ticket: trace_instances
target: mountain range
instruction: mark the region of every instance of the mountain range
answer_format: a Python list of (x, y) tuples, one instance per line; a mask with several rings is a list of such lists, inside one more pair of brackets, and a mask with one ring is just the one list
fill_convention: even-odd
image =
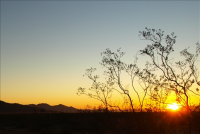
[(74, 113), (78, 112), (78, 109), (71, 107), (66, 106), (61, 104), (52, 106), (48, 104), (44, 103), (36, 104), (32, 104), (24, 105), (16, 103), (7, 103), (3, 101), (0, 100), (0, 113), (40, 113), (55, 112), (70, 113)]

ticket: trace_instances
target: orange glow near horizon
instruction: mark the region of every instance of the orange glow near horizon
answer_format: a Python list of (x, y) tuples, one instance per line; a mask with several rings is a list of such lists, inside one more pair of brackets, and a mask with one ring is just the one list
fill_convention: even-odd
[(168, 109), (174, 110), (178, 110), (180, 107), (181, 106), (176, 103), (171, 103), (173, 104), (169, 104), (167, 108)]

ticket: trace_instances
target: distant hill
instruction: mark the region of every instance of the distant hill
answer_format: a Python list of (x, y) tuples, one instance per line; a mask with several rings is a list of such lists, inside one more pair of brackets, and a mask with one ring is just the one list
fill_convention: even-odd
[(28, 106), (40, 108), (50, 111), (64, 112), (67, 113), (74, 113), (78, 112), (78, 109), (71, 107), (66, 106), (61, 104), (57, 105), (51, 106), (50, 105), (45, 103), (40, 103), (42, 104), (36, 104), (38, 105), (32, 104), (31, 104)]
[(39, 113), (48, 112), (45, 110), (40, 108), (32, 107), (25, 105), (18, 104), (16, 103), (10, 104), (12, 103), (7, 103), (3, 101), (0, 100), (0, 113)]
[(79, 112), (77, 111), (79, 110), (72, 107), (68, 107), (64, 105), (61, 104), (53, 106), (50, 105), (45, 103), (37, 104), (38, 105), (33, 104), (25, 105), (14, 103), (7, 103), (3, 101), (0, 100), (0, 113), (38, 113), (55, 112), (61, 112), (70, 113), (74, 113)]

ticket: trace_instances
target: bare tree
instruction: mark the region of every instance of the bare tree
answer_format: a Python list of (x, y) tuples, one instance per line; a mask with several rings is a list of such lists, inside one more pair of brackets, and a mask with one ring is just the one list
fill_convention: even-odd
[[(101, 65), (106, 69), (105, 74), (108, 78), (106, 82), (104, 83), (97, 82), (98, 76), (92, 76), (93, 68), (86, 70), (86, 74), (93, 82), (92, 87), (89, 89), (95, 93), (95, 94), (86, 93), (86, 88), (78, 88), (78, 94), (84, 94), (90, 97), (98, 100), (102, 102), (107, 109), (112, 106), (110, 102), (108, 103), (109, 98), (114, 90), (121, 94), (125, 99), (124, 99), (127, 105), (128, 103), (133, 113), (134, 111), (133, 99), (128, 88), (127, 90), (123, 84), (122, 76), (122, 72), (128, 74), (131, 81), (131, 86), (132, 90), (136, 93), (139, 103), (141, 113), (143, 108), (144, 102), (146, 95), (149, 95), (151, 99), (156, 101), (160, 104), (165, 103), (170, 93), (175, 93), (176, 97), (176, 101), (186, 108), (186, 110), (189, 114), (190, 110), (189, 103), (191, 93), (192, 94), (200, 97), (199, 88), (197, 87), (195, 92), (191, 87), (195, 84), (200, 87), (200, 82), (198, 79), (198, 69), (195, 65), (200, 52), (200, 45), (198, 42), (196, 45), (196, 53), (192, 54), (188, 52), (188, 49), (184, 49), (180, 54), (184, 57), (184, 61), (173, 62), (173, 59), (170, 59), (170, 54), (174, 51), (173, 46), (176, 41), (176, 36), (174, 36), (174, 33), (163, 38), (164, 31), (146, 28), (144, 31), (141, 31), (139, 36), (141, 40), (149, 40), (153, 42), (153, 45), (149, 45), (144, 49), (139, 51), (140, 54), (147, 56), (151, 59), (147, 62), (144, 69), (140, 69), (137, 65), (137, 55), (133, 64), (127, 64), (121, 60), (125, 53), (118, 49), (117, 52), (113, 52), (109, 49), (107, 49), (101, 53), (102, 57)], [(140, 88), (136, 89), (136, 81), (140, 86)], [(141, 88), (143, 90), (143, 97), (139, 92)], [(162, 40), (165, 40), (166, 45), (162, 45)], [(115, 84), (118, 88), (114, 87)]]
[[(142, 113), (144, 98), (146, 97), (147, 89), (149, 88), (150, 84), (143, 80), (150, 78), (149, 74), (146, 69), (142, 70), (139, 69), (137, 65), (137, 58), (135, 59), (133, 64), (128, 64), (124, 63), (121, 59), (124, 55), (125, 53), (120, 51), (122, 50), (118, 48), (117, 53), (113, 52), (109, 49), (107, 49), (101, 54), (103, 57), (102, 61), (100, 64), (104, 67), (106, 68), (105, 74), (109, 77), (109, 79), (113, 81), (117, 86), (118, 84), (119, 89), (114, 89), (116, 90), (122, 95), (129, 99), (127, 101), (132, 110), (133, 113), (134, 111), (133, 100), (131, 97), (131, 95), (128, 89), (126, 89), (122, 83), (122, 79), (121, 74), (124, 73), (128, 74), (131, 81), (131, 86), (133, 90), (136, 94), (140, 105), (140, 110)], [(137, 77), (137, 80), (140, 84), (144, 92), (143, 98), (139, 93), (137, 88), (136, 90), (135, 83)]]
[(103, 53), (100, 54), (103, 56), (102, 62), (100, 64), (107, 69), (105, 72), (105, 73), (109, 78), (111, 80), (119, 86), (119, 91), (118, 89), (114, 89), (116, 90), (122, 95), (126, 95), (128, 98), (130, 106), (133, 112), (134, 112), (133, 102), (131, 101), (133, 101), (129, 93), (129, 90), (125, 89), (125, 88), (122, 83), (121, 76), (122, 71), (125, 71), (127, 66), (124, 62), (121, 61), (122, 55), (123, 57), (125, 53), (120, 51), (120, 49), (117, 50), (117, 53), (112, 52), (110, 49), (106, 49)]
[(108, 80), (107, 79), (106, 83), (101, 83), (96, 80), (100, 77), (98, 75), (94, 75), (93, 77), (92, 73), (97, 69), (95, 68), (89, 68), (91, 69), (87, 69), (85, 74), (89, 79), (93, 81), (91, 88), (88, 89), (93, 93), (88, 93), (86, 92), (86, 88), (79, 87), (78, 90), (77, 94), (80, 95), (84, 94), (85, 95), (90, 97), (91, 98), (98, 100), (102, 102), (105, 108), (105, 111), (108, 112), (108, 107), (116, 108), (121, 111), (122, 111), (119, 106), (117, 106), (111, 105), (111, 102), (110, 101), (113, 89), (113, 85), (114, 83), (112, 81)]
[[(182, 105), (186, 107), (186, 109), (189, 113), (190, 110), (189, 105), (189, 99), (190, 95), (188, 94), (193, 94), (199, 96), (200, 96), (198, 87), (197, 89), (196, 87), (196, 91), (192, 90), (191, 88), (194, 83), (196, 83), (199, 87), (200, 85), (200, 81), (198, 81), (198, 69), (195, 65), (195, 61), (196, 62), (200, 52), (200, 45), (198, 42), (196, 45), (196, 53), (194, 54), (189, 53), (187, 48), (180, 52), (180, 54), (186, 58), (182, 61), (179, 61), (174, 63), (170, 58), (170, 54), (174, 51), (173, 46), (175, 44), (176, 40), (176, 35), (175, 37), (173, 32), (171, 35), (167, 35), (166, 38), (162, 38), (164, 32), (159, 29), (159, 30), (150, 29), (146, 28), (145, 31), (140, 32), (140, 36), (144, 37), (143, 38), (143, 39), (152, 41), (154, 43), (151, 45), (147, 45), (147, 46), (144, 50), (140, 50), (140, 54), (148, 56), (151, 59), (154, 70), (154, 72), (153, 73), (152, 69), (150, 73), (155, 74), (155, 71), (160, 70), (162, 74), (160, 76), (159, 83), (155, 84), (174, 92), (176, 94), (177, 100), (180, 104), (182, 101)], [(166, 45), (167, 46), (165, 46), (161, 44), (163, 39), (165, 39)], [(161, 83), (162, 85), (158, 84)], [(179, 70), (179, 72), (176, 71)]]
[[(157, 80), (159, 75), (159, 83), (154, 82), (156, 81), (151, 82), (172, 92), (175, 93), (176, 97), (176, 101), (186, 108), (187, 113), (189, 114), (191, 110), (189, 104), (191, 97), (189, 96), (193, 95), (200, 96), (199, 90), (198, 86), (200, 86), (200, 81), (198, 80), (198, 76), (199, 76), (198, 72), (199, 67), (196, 67), (195, 64), (199, 55), (200, 51), (200, 44), (196, 42), (196, 50), (195, 54), (191, 54), (188, 50), (188, 48), (181, 51), (180, 54), (184, 57), (184, 61), (173, 62), (173, 59), (170, 59), (170, 54), (174, 51), (173, 46), (176, 42), (176, 37), (173, 32), (171, 35), (168, 35), (164, 38), (163, 39), (164, 31), (152, 29), (145, 28), (145, 29), (146, 30), (138, 32), (140, 33), (139, 37), (143, 40), (149, 40), (153, 42), (153, 44), (151, 45), (147, 45), (146, 49), (140, 50), (140, 54), (150, 57), (151, 61), (151, 65), (153, 65), (154, 71), (150, 71), (151, 74), (156, 74), (155, 70), (156, 71), (160, 71), (162, 73), (157, 75)], [(191, 86), (195, 84), (197, 85), (196, 91), (193, 90)], [(165, 40), (166, 45), (162, 45), (162, 40)], [(188, 118), (189, 123), (191, 122), (189, 120), (189, 115)], [(189, 129), (190, 127), (190, 123), (189, 125)]]
[[(106, 84), (97, 82), (97, 80), (98, 76), (93, 76), (91, 75), (94, 70), (93, 68), (86, 70), (86, 74), (90, 80), (91, 79), (93, 82), (92, 87), (89, 89), (95, 93), (96, 94), (86, 93), (86, 89), (80, 87), (78, 90), (78, 94), (84, 94), (90, 97), (98, 100), (102, 102), (106, 108), (111, 107), (115, 107), (122, 111), (119, 107), (120, 106), (115, 106), (111, 105), (111, 102), (107, 103), (113, 90), (117, 91), (124, 99), (124, 104), (129, 106), (127, 107), (131, 108), (131, 112), (135, 112), (133, 104), (133, 100), (131, 97), (129, 90), (123, 85), (122, 76), (121, 78), (122, 73), (127, 73), (130, 77), (131, 82), (131, 86), (134, 91), (137, 95), (139, 102), (140, 106), (140, 110), (142, 113), (143, 104), (145, 96), (146, 96), (147, 90), (149, 87), (149, 83), (143, 80), (145, 79), (150, 78), (149, 74), (143, 70), (144, 71), (140, 71), (136, 64), (137, 58), (134, 63), (135, 64), (127, 64), (123, 62), (122, 62), (121, 58), (126, 54), (119, 49), (118, 49), (116, 53), (111, 51), (110, 49), (106, 49), (105, 51), (101, 53), (102, 57), (103, 57), (101, 62), (100, 64), (106, 69), (104, 73), (107, 77), (108, 78), (106, 82)], [(136, 77), (139, 78), (139, 82), (141, 85), (144, 92), (144, 96), (140, 99), (140, 95), (135, 87), (135, 86), (134, 82)], [(115, 84), (115, 89), (114, 87)]]

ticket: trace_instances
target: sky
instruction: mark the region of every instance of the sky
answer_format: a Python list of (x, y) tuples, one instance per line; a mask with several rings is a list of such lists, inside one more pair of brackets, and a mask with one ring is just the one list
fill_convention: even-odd
[[(97, 68), (97, 73), (101, 76), (104, 69), (99, 63), (102, 58), (100, 54), (108, 47), (114, 52), (119, 48), (126, 53), (123, 60), (129, 63), (133, 62), (135, 54), (151, 42), (140, 40), (138, 36), (140, 31), (144, 30), (145, 27), (164, 30), (166, 35), (174, 32), (177, 37), (177, 42), (174, 47), (175, 51), (174, 57), (178, 57), (180, 51), (188, 47), (193, 51), (196, 43), (200, 40), (200, 1), (106, 1), (1, 1), (1, 93), (0, 99), (6, 102), (13, 103), (30, 104), (47, 103), (52, 105), (63, 104), (67, 106), (72, 106), (76, 108), (82, 108), (88, 105), (98, 105), (99, 102), (84, 96), (80, 96), (76, 95), (78, 87), (91, 87), (91, 82), (87, 77), (83, 77), (85, 70), (92, 67)], [(145, 61), (145, 58), (141, 58), (140, 61)], [(200, 67), (200, 62), (196, 65)]]

